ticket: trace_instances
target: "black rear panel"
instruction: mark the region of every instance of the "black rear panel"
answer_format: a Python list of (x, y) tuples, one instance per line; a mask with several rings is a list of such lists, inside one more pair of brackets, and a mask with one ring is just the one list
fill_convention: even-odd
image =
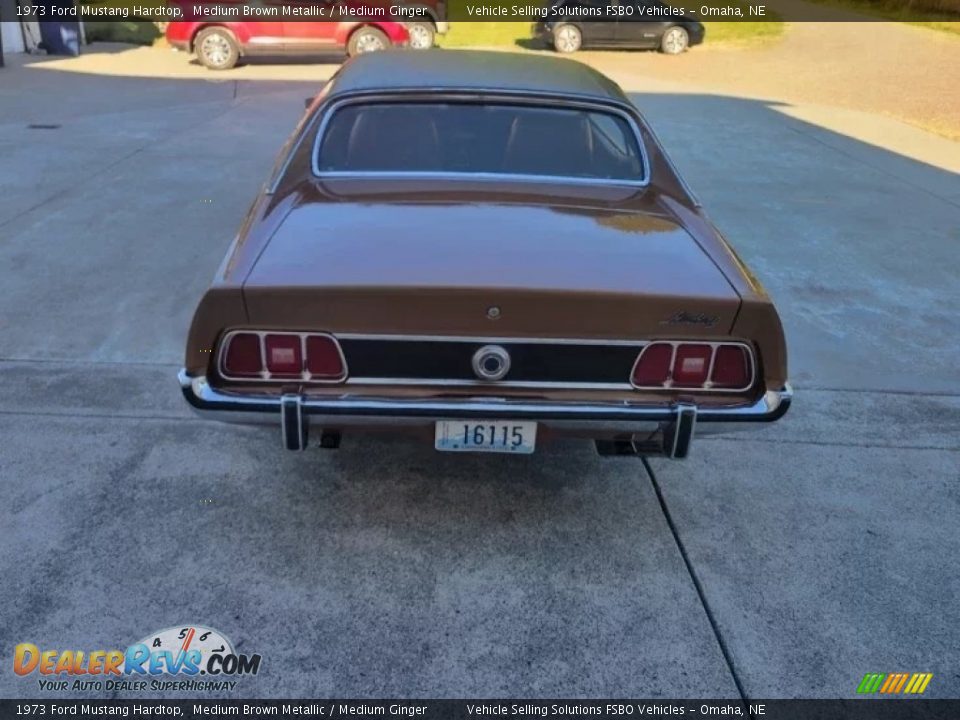
[(498, 345), (509, 353), (511, 361), (509, 371), (502, 381), (516, 383), (629, 384), (632, 367), (643, 344), (579, 344), (575, 341), (549, 342), (448, 340), (339, 338), (347, 363), (350, 379), (358, 382), (365, 378), (381, 380), (392, 379), (411, 381), (478, 381), (470, 360), (477, 351), (487, 345)]

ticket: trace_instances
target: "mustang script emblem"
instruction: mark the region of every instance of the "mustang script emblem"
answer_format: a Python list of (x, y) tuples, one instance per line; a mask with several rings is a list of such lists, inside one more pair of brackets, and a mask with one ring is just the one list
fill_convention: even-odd
[(684, 311), (679, 311), (672, 316), (664, 320), (660, 321), (660, 325), (701, 325), (707, 327), (714, 327), (719, 321), (719, 317), (702, 313), (691, 313)]

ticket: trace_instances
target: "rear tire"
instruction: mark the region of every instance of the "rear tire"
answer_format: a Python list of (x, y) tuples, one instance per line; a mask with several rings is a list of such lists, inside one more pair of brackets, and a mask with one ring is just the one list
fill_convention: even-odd
[(374, 27), (366, 26), (358, 29), (350, 36), (347, 46), (347, 53), (351, 57), (361, 54), (383, 50), (389, 48), (391, 44), (386, 34)]
[(197, 57), (204, 66), (212, 70), (225, 70), (233, 68), (239, 60), (239, 46), (229, 31), (221, 27), (211, 27), (203, 30), (197, 35), (194, 46)]
[(424, 50), (431, 49), (435, 44), (435, 36), (436, 32), (432, 23), (428, 22), (409, 22), (406, 25), (410, 39), (409, 42), (409, 48), (417, 50)]
[(678, 55), (684, 52), (689, 46), (689, 36), (687, 32), (683, 27), (678, 26), (674, 26), (667, 29), (662, 36), (660, 47), (662, 53), (673, 55)]
[(582, 46), (582, 34), (579, 28), (570, 24), (561, 24), (554, 29), (553, 34), (553, 43), (554, 49), (558, 52), (566, 54), (572, 53), (578, 51)]

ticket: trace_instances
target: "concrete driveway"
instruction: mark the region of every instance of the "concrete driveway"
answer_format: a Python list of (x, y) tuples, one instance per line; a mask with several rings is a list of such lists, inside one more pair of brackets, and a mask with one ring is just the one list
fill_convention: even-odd
[(200, 423), (184, 408), (175, 379), (190, 315), (284, 138), (332, 66), (297, 71), (306, 81), (133, 78), (72, 71), (68, 60), (0, 70), (0, 577), (1, 697), (42, 696), (35, 682), (8, 671), (14, 644), (81, 649), (121, 648), (155, 630), (192, 622), (220, 629), (241, 651), (264, 656), (261, 674), (240, 680), (236, 694), (251, 696), (851, 697), (864, 672), (933, 672), (928, 697), (960, 697), (960, 371), (960, 145), (888, 119), (852, 111), (715, 94), (619, 68), (615, 76), (634, 96), (716, 221), (774, 295), (786, 322), (797, 401), (786, 421), (759, 434), (700, 441), (686, 463), (598, 458), (588, 443), (552, 445), (531, 458), (449, 457), (401, 440), (346, 438), (339, 452), (284, 453), (274, 433)]

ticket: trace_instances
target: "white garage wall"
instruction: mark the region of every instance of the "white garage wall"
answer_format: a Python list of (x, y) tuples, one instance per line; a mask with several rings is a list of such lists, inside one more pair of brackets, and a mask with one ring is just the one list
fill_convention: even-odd
[(2, 37), (3, 52), (6, 54), (24, 52), (24, 46), (23, 37), (19, 22), (15, 21), (4, 21), (0, 23), (0, 33)]

